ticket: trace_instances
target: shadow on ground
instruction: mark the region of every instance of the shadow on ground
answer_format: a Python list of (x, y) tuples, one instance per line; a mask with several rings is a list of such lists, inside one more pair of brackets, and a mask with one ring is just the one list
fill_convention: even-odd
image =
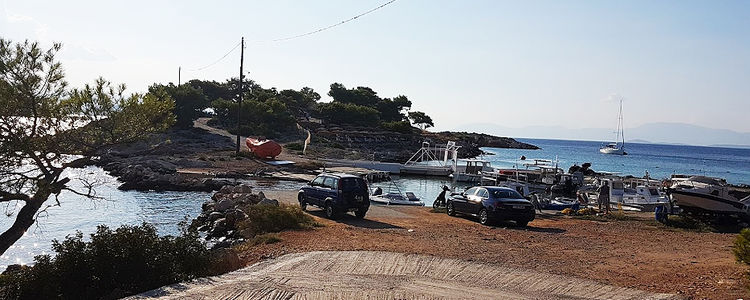
[[(363, 219), (359, 219), (350, 213), (345, 214), (340, 214), (338, 218), (334, 221), (352, 226), (361, 228), (374, 229), (405, 229), (402, 227), (387, 223), (371, 220), (366, 217)], [(321, 218), (325, 218), (324, 210), (310, 210), (309, 207), (307, 213)]]

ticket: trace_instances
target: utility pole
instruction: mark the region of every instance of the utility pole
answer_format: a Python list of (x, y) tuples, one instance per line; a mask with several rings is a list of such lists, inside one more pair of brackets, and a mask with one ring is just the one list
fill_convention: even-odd
[(181, 82), (181, 67), (182, 66), (178, 67), (178, 87), (180, 86)]
[(241, 108), (243, 96), (243, 74), (244, 52), (244, 37), (242, 37), (241, 42), (241, 58), (240, 65), (239, 88), (238, 108), (237, 115), (237, 135), (236, 139), (237, 141), (236, 154), (239, 155), (241, 147), (240, 127), (241, 115)]

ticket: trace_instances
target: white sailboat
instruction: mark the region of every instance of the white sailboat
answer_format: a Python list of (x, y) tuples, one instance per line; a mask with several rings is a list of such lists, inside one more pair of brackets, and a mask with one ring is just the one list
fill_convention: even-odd
[(617, 128), (615, 142), (603, 146), (598, 150), (602, 153), (607, 154), (623, 155), (627, 155), (624, 148), (625, 143), (624, 140), (623, 115), (622, 114), (622, 99), (620, 99), (620, 103)]

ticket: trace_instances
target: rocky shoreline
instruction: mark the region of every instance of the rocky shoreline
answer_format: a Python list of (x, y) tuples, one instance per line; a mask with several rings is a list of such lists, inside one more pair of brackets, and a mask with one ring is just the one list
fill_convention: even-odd
[[(289, 155), (284, 159), (301, 159), (306, 162), (290, 167), (272, 166), (251, 158), (234, 155), (235, 142), (226, 136), (217, 134), (198, 128), (171, 130), (164, 133), (150, 135), (145, 139), (134, 143), (110, 146), (97, 152), (98, 156), (91, 164), (99, 166), (123, 182), (118, 188), (122, 190), (155, 191), (216, 191), (227, 185), (234, 185), (235, 179), (245, 177), (266, 171), (293, 168), (297, 171), (304, 171), (305, 165), (313, 169), (319, 168), (315, 163), (316, 159), (329, 158), (361, 159), (403, 163), (425, 142), (435, 145), (443, 145), (449, 141), (454, 141), (461, 147), (458, 153), (460, 158), (469, 158), (484, 154), (480, 147), (539, 149), (535, 146), (523, 143), (510, 138), (498, 137), (484, 134), (447, 132), (433, 133), (428, 132), (407, 134), (387, 131), (373, 131), (369, 128), (342, 128), (334, 126), (323, 126), (319, 124), (312, 131), (313, 140), (305, 156), (298, 156), (302, 152), (294, 149), (291, 144), (301, 145), (300, 141), (288, 143), (285, 147)], [(184, 172), (184, 170), (203, 170), (194, 172)]]
[(403, 133), (388, 131), (376, 130), (364, 127), (351, 127), (343, 128), (335, 125), (305, 124), (311, 128), (312, 142), (309, 148), (314, 156), (325, 158), (350, 159), (361, 159), (388, 162), (404, 163), (421, 147), (423, 142), (427, 142), (432, 146), (443, 146), (449, 141), (454, 141), (460, 147), (458, 153), (459, 158), (472, 158), (486, 153), (479, 148), (484, 147), (530, 149), (534, 150), (539, 148), (533, 145), (520, 142), (511, 138), (494, 136), (485, 134), (461, 132), (439, 132)]

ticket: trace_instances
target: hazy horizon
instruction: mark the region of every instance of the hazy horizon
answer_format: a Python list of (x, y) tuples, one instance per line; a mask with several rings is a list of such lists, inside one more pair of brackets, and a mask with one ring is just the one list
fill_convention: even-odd
[(536, 126), (615, 129), (618, 104), (611, 99), (623, 96), (625, 128), (633, 128), (652, 123), (678, 123), (750, 133), (750, 122), (746, 121), (750, 103), (750, 2), (650, 1), (607, 2), (579, 1), (539, 1), (527, 2), (493, 1), (447, 2), (400, 0), (349, 23), (310, 36), (281, 42), (257, 42), (295, 35), (337, 23), (382, 4), (386, 0), (309, 2), (286, 1), (234, 3), (190, 1), (168, 2), (30, 1), (1, 1), (0, 32), (4, 38), (38, 40), (45, 45), (60, 41), (64, 45), (59, 57), (73, 88), (102, 76), (114, 82), (127, 84), (131, 92), (144, 91), (152, 83), (177, 82), (177, 68), (183, 66), (182, 82), (192, 79), (223, 80), (238, 75), (239, 50), (208, 69), (194, 71), (219, 59), (244, 36), (248, 43), (245, 53), (245, 75), (266, 87), (289, 88), (313, 87), (326, 101), (329, 84), (339, 81), (348, 87), (369, 86), (383, 97), (406, 95), (415, 103), (413, 109), (427, 112), (436, 122), (436, 131), (453, 129), (474, 122), (491, 123), (508, 128)]

